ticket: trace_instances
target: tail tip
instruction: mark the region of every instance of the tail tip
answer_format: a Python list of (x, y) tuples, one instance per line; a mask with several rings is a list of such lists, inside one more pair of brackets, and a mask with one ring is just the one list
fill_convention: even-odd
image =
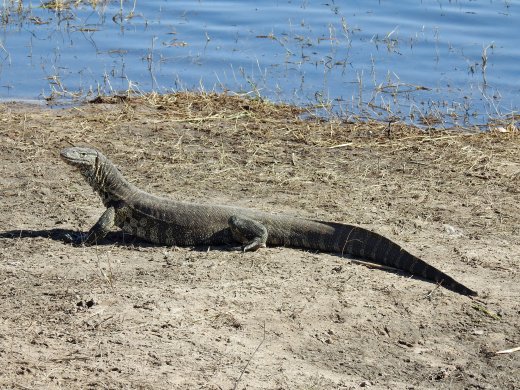
[(468, 289), (468, 293), (467, 294), (468, 296), (472, 296), (474, 297), (478, 296), (478, 293), (475, 291)]
[(478, 296), (478, 293), (476, 291), (472, 290), (461, 284), (458, 284), (457, 282), (457, 284), (450, 286), (450, 289), (456, 292), (467, 296), (474, 297)]

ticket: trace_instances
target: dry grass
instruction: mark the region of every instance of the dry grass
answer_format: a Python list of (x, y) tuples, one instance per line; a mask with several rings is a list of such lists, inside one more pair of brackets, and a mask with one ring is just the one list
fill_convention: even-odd
[[(274, 104), (262, 99), (233, 95), (213, 93), (183, 92), (171, 94), (137, 94), (129, 92), (125, 95), (101, 96), (94, 99), (90, 103), (118, 104), (123, 103), (130, 115), (138, 107), (157, 110), (154, 114), (159, 120), (198, 123), (210, 126), (216, 121), (236, 122), (242, 127), (240, 130), (268, 137), (270, 133), (267, 128), (275, 128), (294, 139), (305, 143), (333, 147), (339, 145), (344, 140), (361, 139), (365, 142), (410, 139), (426, 139), (430, 142), (448, 136), (452, 138), (472, 136), (487, 137), (491, 135), (496, 137), (514, 139), (519, 136), (518, 118), (513, 116), (496, 123), (490, 123), (488, 133), (478, 128), (420, 128), (400, 121), (386, 122), (371, 120), (363, 120), (354, 116), (347, 121), (336, 118), (325, 119), (315, 116), (311, 108), (297, 107), (286, 104)], [(430, 120), (433, 125), (438, 122)]]
[[(42, 142), (58, 150), (65, 145), (87, 144), (97, 146), (110, 155), (123, 158), (130, 164), (141, 163), (149, 166), (151, 182), (158, 182), (169, 176), (172, 163), (183, 177), (194, 177), (194, 190), (210, 183), (217, 188), (223, 188), (222, 180), (237, 187), (248, 185), (263, 193), (262, 186), (266, 183), (274, 183), (282, 191), (299, 191), (304, 183), (322, 182), (328, 185), (339, 185), (343, 177), (339, 171), (348, 165), (350, 156), (362, 153), (373, 156), (375, 167), (367, 168), (366, 176), (385, 171), (385, 162), (381, 155), (408, 156), (399, 168), (405, 173), (431, 169), (432, 164), (442, 166), (443, 170), (458, 169), (483, 177), (492, 177), (500, 167), (494, 164), (496, 157), (509, 155), (514, 160), (514, 144), (518, 142), (519, 132), (515, 125), (487, 132), (453, 129), (447, 130), (431, 129), (427, 131), (399, 122), (390, 123), (330, 120), (314, 117), (305, 109), (283, 104), (274, 104), (258, 99), (226, 94), (181, 92), (173, 94), (130, 94), (95, 98), (88, 104), (70, 109), (73, 116), (57, 115), (51, 111), (40, 111), (30, 118), (26, 112), (20, 117), (15, 108), (4, 108), (3, 122), (6, 129), (10, 122), (27, 121), (29, 129), (48, 115), (54, 127), (62, 127), (63, 131), (46, 133)], [(18, 134), (15, 147), (23, 147)], [(194, 163), (202, 167), (195, 171), (191, 168)]]

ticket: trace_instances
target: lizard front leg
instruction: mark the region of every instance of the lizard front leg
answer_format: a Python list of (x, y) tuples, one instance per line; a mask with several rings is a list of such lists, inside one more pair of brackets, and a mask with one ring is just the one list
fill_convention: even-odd
[(255, 251), (262, 247), (266, 247), (266, 245), (268, 234), (266, 227), (260, 223), (252, 219), (239, 216), (231, 216), (228, 221), (228, 224), (234, 239), (242, 244), (242, 251)]
[(115, 214), (116, 216), (115, 208), (112, 206), (107, 208), (96, 223), (89, 231), (86, 238), (83, 243), (86, 245), (91, 245), (96, 243), (105, 237), (110, 230), (114, 226), (115, 220)]

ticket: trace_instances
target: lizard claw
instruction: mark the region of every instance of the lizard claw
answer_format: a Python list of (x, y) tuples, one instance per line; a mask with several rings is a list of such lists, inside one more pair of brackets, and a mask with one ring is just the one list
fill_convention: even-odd
[(266, 246), (266, 244), (265, 243), (258, 240), (254, 240), (254, 241), (250, 243), (247, 245), (242, 246), (242, 250), (243, 252), (250, 251), (255, 251), (261, 248), (265, 248)]
[(75, 232), (77, 233), (68, 233), (64, 235), (64, 241), (74, 245), (79, 245), (77, 246), (85, 245), (85, 242), (88, 236), (84, 233), (80, 232)]

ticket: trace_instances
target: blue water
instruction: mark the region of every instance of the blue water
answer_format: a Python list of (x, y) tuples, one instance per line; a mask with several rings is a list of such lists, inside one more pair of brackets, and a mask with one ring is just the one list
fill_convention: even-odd
[(167, 92), (182, 90), (226, 91), (264, 97), (274, 101), (322, 107), (321, 114), (332, 113), (348, 118), (351, 114), (382, 119), (396, 118), (417, 122), (427, 115), (457, 124), (485, 123), (490, 119), (516, 112), (520, 109), (520, 44), (520, 0), (400, 1), (369, 0), (316, 2), (304, 1), (195, 1), (137, 0), (123, 1), (104, 1), (93, 7), (86, 2), (60, 11), (42, 8), (40, 2), (24, 2), (21, 14), (7, 1), (0, 7), (3, 22), (0, 37), (0, 98), (5, 99), (31, 99), (56, 98), (60, 100), (128, 90)]

